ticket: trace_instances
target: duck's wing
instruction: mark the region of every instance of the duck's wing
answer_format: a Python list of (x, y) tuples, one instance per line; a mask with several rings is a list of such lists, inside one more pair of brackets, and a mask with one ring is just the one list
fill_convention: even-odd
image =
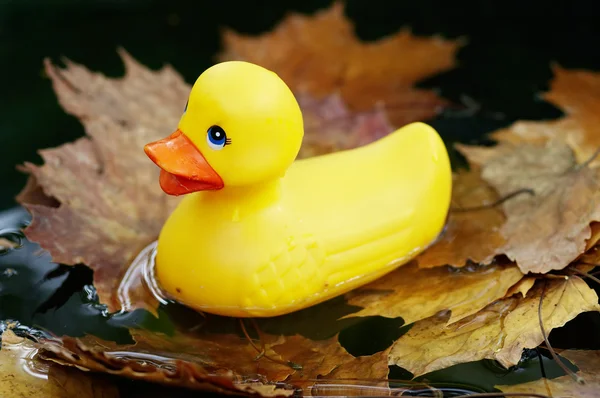
[(443, 228), (450, 202), (452, 177), (449, 159), (445, 145), (435, 130), (424, 123), (413, 123), (394, 132), (386, 137), (366, 146), (355, 149), (297, 161), (292, 165), (284, 179), (284, 204), (294, 210), (307, 230), (314, 231), (335, 267), (337, 256), (340, 269), (344, 268), (347, 255), (351, 254), (355, 261), (363, 261), (366, 265), (376, 257), (388, 257), (392, 259), (423, 249), (433, 241)]

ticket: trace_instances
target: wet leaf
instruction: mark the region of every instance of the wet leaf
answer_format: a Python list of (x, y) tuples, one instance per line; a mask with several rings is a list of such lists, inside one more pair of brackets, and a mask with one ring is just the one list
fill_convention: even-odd
[(414, 121), (426, 120), (437, 114), (448, 103), (430, 91), (417, 89), (413, 85), (421, 80), (454, 67), (456, 51), (462, 46), (461, 41), (445, 40), (440, 37), (428, 38), (415, 37), (407, 29), (374, 42), (363, 42), (356, 35), (352, 24), (345, 16), (342, 2), (336, 2), (329, 8), (310, 16), (291, 13), (271, 31), (260, 36), (247, 36), (226, 29), (223, 38), (225, 48), (219, 56), (219, 60), (246, 60), (263, 66), (276, 72), (289, 84), (293, 91), (308, 93), (318, 98), (338, 92), (352, 111), (367, 111), (382, 103), (393, 126), (399, 127)]
[(500, 232), (500, 228), (504, 223), (506, 218), (501, 208), (491, 206), (500, 198), (496, 191), (480, 178), (480, 168), (472, 167), (470, 171), (461, 170), (453, 175), (453, 181), (452, 204), (447, 225), (439, 240), (420, 255), (417, 259), (420, 268), (428, 268), (446, 265), (451, 265), (455, 267), (462, 267), (471, 262), (481, 264), (490, 264), (499, 248), (506, 242)]
[(451, 314), (448, 323), (453, 323), (477, 312), (492, 302), (505, 296), (508, 290), (522, 279), (523, 275), (515, 265), (481, 267), (474, 270), (467, 269), (453, 270), (448, 267), (439, 267), (431, 269), (421, 269), (413, 263), (394, 271), (387, 276), (347, 294), (348, 304), (364, 307), (361, 311), (345, 317), (378, 315), (391, 318), (400, 317), (408, 324), (430, 317), (444, 310), (450, 310)]
[(396, 364), (408, 370), (417, 376), (457, 364), (484, 359), (495, 359), (506, 367), (517, 364), (524, 348), (532, 348), (538, 346), (543, 340), (538, 318), (538, 309), (544, 283), (548, 283), (543, 297), (542, 317), (545, 330), (547, 334), (554, 328), (562, 326), (581, 312), (600, 310), (596, 293), (580, 277), (574, 276), (564, 280), (541, 281), (523, 298), (513, 296), (493, 303), (477, 313), (451, 325), (447, 325), (449, 314), (442, 314), (418, 322), (404, 335), (394, 343), (389, 356), (390, 364)]
[(102, 376), (93, 376), (62, 367), (49, 365), (42, 362), (35, 357), (37, 349), (32, 341), (15, 335), (13, 331), (9, 329), (2, 333), (2, 347), (0, 351), (0, 395), (4, 397), (21, 397), (74, 398), (104, 398), (119, 397), (119, 391), (115, 385)]
[(220, 392), (235, 391), (248, 393), (269, 391), (274, 382), (286, 382), (273, 389), (274, 393), (288, 395), (292, 388), (309, 388), (312, 379), (351, 374), (368, 374), (377, 379), (384, 379), (388, 374), (387, 350), (370, 356), (353, 357), (337, 342), (337, 336), (325, 340), (313, 341), (299, 335), (287, 336), (278, 336), (263, 334), (252, 345), (246, 337), (233, 334), (193, 333), (179, 332), (172, 336), (141, 330), (132, 330), (136, 345), (117, 345), (111, 342), (102, 341), (90, 336), (82, 339), (66, 338), (41, 341), (42, 355), (48, 360), (92, 370), (170, 385), (184, 386), (190, 388)]
[(583, 70), (570, 70), (554, 65), (553, 67), (554, 77), (550, 85), (550, 91), (544, 94), (542, 98), (563, 110), (567, 115), (561, 119), (543, 122), (519, 121), (507, 128), (495, 132), (492, 137), (501, 141), (519, 143), (524, 142), (543, 143), (553, 139), (557, 139), (567, 143), (574, 149), (578, 162), (583, 162), (589, 159), (600, 147), (600, 137), (597, 133), (597, 127), (600, 123), (600, 73)]
[(578, 384), (570, 375), (566, 375), (552, 379), (542, 379), (526, 383), (515, 385), (501, 385), (495, 386), (503, 392), (510, 393), (540, 394), (557, 397), (569, 397), (578, 398), (597, 397), (600, 390), (600, 373), (597, 372), (600, 367), (600, 351), (576, 350), (566, 350), (559, 353), (560, 355), (572, 361), (580, 369), (576, 374), (584, 379), (585, 384)]
[(543, 273), (553, 270), (563, 269), (585, 251), (587, 242), (591, 236), (590, 222), (600, 220), (600, 169), (577, 163), (573, 152), (567, 144), (553, 141), (543, 145), (529, 144), (505, 144), (490, 148), (461, 146), (461, 150), (473, 164), (480, 166), (482, 178), (497, 190), (502, 197), (520, 190), (531, 189), (535, 195), (522, 194), (504, 202), (502, 206), (507, 218), (500, 231), (507, 242), (497, 250), (497, 254), (505, 254), (512, 260), (516, 261), (523, 272)]

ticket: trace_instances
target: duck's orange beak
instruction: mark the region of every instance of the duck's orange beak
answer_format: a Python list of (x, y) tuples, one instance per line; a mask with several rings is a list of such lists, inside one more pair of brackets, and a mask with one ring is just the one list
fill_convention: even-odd
[(144, 150), (148, 157), (161, 168), (159, 183), (165, 193), (176, 196), (203, 190), (217, 190), (222, 188), (224, 184), (221, 178), (208, 163), (202, 154), (185, 134), (179, 129), (168, 137), (145, 145)]

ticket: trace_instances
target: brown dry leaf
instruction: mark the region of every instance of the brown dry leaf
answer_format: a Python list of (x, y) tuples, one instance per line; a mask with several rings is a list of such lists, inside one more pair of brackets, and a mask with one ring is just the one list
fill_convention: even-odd
[(479, 312), (451, 325), (446, 325), (450, 314), (443, 314), (415, 323), (411, 329), (394, 343), (389, 356), (389, 363), (403, 367), (417, 376), (460, 363), (480, 360), (485, 358), (498, 360), (505, 368), (517, 364), (524, 348), (532, 348), (538, 346), (543, 340), (538, 320), (538, 309), (544, 283), (547, 283), (543, 300), (542, 317), (546, 333), (550, 333), (553, 328), (560, 327), (584, 311), (600, 311), (597, 294), (579, 277), (573, 276), (566, 280), (541, 281), (528, 294), (526, 298), (509, 297), (491, 304)]
[(461, 170), (453, 175), (452, 207), (446, 227), (438, 241), (416, 258), (420, 268), (428, 268), (449, 265), (456, 267), (464, 267), (469, 261), (480, 264), (487, 264), (492, 261), (498, 248), (504, 245), (505, 240), (500, 233), (500, 228), (504, 223), (506, 218), (501, 208), (497, 206), (475, 210), (461, 211), (491, 205), (499, 199), (498, 195), (486, 182), (481, 179), (479, 167), (472, 167), (470, 171)]
[(492, 137), (503, 142), (510, 142), (517, 143), (526, 142), (539, 143), (554, 139), (558, 139), (567, 143), (574, 149), (579, 162), (583, 162), (589, 159), (600, 147), (600, 136), (597, 131), (600, 124), (600, 73), (583, 70), (568, 70), (557, 66), (553, 66), (554, 78), (551, 83), (550, 91), (543, 96), (544, 99), (560, 108), (566, 113), (565, 117), (554, 121), (542, 122), (520, 121), (507, 128), (493, 133)]
[(577, 365), (579, 370), (576, 374), (584, 379), (585, 384), (578, 384), (571, 376), (567, 375), (552, 379), (542, 379), (526, 383), (515, 385), (499, 385), (494, 387), (506, 393), (514, 393), (541, 394), (556, 397), (590, 398), (598, 396), (600, 389), (600, 374), (597, 369), (600, 369), (600, 351), (576, 350), (565, 350), (559, 354)]
[(345, 17), (343, 4), (337, 1), (329, 8), (310, 16), (293, 13), (284, 18), (272, 31), (260, 36), (246, 36), (226, 29), (223, 37), (225, 49), (219, 56), (219, 60), (245, 60), (261, 65), (278, 73), (295, 92), (305, 92), (319, 98), (339, 91), (344, 101), (352, 111), (369, 111), (378, 103), (383, 104), (393, 125), (399, 127), (414, 121), (420, 121), (432, 118), (447, 103), (431, 91), (415, 89), (413, 85), (421, 80), (454, 67), (456, 51), (462, 46), (461, 41), (445, 40), (439, 37), (429, 38), (415, 37), (407, 30), (373, 42), (363, 42), (355, 35), (353, 24)]
[[(175, 128), (188, 95), (188, 85), (168, 66), (155, 73), (137, 63), (125, 51), (119, 51), (126, 67), (126, 75), (121, 79), (111, 79), (70, 62), (61, 70), (46, 61), (45, 66), (61, 105), (69, 113), (79, 117), (88, 136), (60, 147), (40, 151), (45, 165), (24, 164), (23, 170), (31, 174), (46, 196), (58, 200), (59, 206), (50, 206), (40, 201), (39, 189), (32, 182), (17, 198), (32, 214), (34, 220), (24, 233), (30, 240), (37, 242), (52, 255), (54, 261), (66, 264), (84, 263), (94, 270), (94, 283), (102, 303), (107, 305), (110, 311), (121, 310), (122, 304), (117, 296), (117, 289), (130, 263), (142, 248), (154, 240), (176, 201), (163, 193), (157, 183), (158, 170), (150, 165), (142, 149), (144, 144), (167, 135)], [(139, 279), (130, 292), (131, 306), (127, 310), (139, 307), (153, 310), (156, 301), (149, 297)]]
[(12, 330), (8, 329), (2, 333), (2, 347), (0, 351), (0, 396), (5, 397), (23, 398), (34, 397), (57, 398), (119, 398), (119, 391), (117, 387), (104, 377), (86, 374), (54, 365), (49, 365), (38, 360), (35, 356), (37, 349), (34, 343), (30, 340), (16, 336)]
[(491, 148), (458, 146), (471, 163), (480, 166), (482, 178), (498, 191), (502, 197), (523, 189), (532, 189), (536, 195), (522, 194), (504, 202), (502, 206), (508, 220), (501, 228), (501, 233), (507, 243), (497, 250), (497, 254), (506, 254), (511, 260), (516, 261), (523, 272), (544, 273), (565, 268), (585, 251), (587, 243), (591, 237), (590, 222), (600, 221), (600, 168), (591, 168), (584, 164), (577, 164), (573, 151), (567, 144), (556, 141), (550, 141), (545, 144), (502, 144)]
[(365, 308), (356, 313), (345, 317), (367, 316), (400, 317), (408, 324), (430, 317), (444, 310), (451, 310), (451, 315), (447, 323), (453, 323), (477, 312), (492, 302), (505, 296), (508, 290), (522, 279), (523, 275), (515, 265), (482, 267), (472, 270), (467, 267), (460, 270), (453, 270), (448, 267), (439, 267), (431, 269), (421, 269), (413, 262), (368, 285), (348, 293), (346, 297), (349, 304)]
[(297, 94), (297, 99), (303, 112), (305, 134), (298, 158), (304, 158), (357, 147), (364, 145), (383, 137), (394, 130), (388, 121), (384, 111), (380, 107), (372, 110), (359, 113), (354, 113), (349, 110), (339, 95), (335, 94), (318, 99), (306, 94)]
[[(246, 338), (231, 334), (189, 334), (177, 333), (173, 336), (141, 330), (130, 330), (137, 344), (131, 345), (118, 345), (91, 337), (80, 339), (67, 337), (41, 341), (42, 354), (45, 359), (65, 365), (169, 385), (174, 385), (207, 391), (224, 392), (266, 393), (273, 389), (272, 395), (289, 395), (295, 387), (310, 387), (309, 379), (324, 378), (352, 374), (367, 374), (374, 378), (385, 379), (388, 373), (387, 350), (370, 356), (353, 357), (337, 342), (337, 335), (327, 340), (313, 341), (299, 335), (289, 336), (274, 336), (262, 334), (261, 338), (265, 349), (264, 355), (257, 359), (261, 343), (257, 341), (254, 348)], [(270, 387), (276, 382), (285, 382), (277, 388)], [(301, 365), (301, 369), (294, 368), (291, 364)]]

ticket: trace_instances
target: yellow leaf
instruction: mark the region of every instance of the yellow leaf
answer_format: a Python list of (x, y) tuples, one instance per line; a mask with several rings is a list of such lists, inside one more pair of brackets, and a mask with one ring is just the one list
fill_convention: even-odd
[(517, 364), (524, 348), (534, 348), (543, 341), (538, 319), (538, 309), (544, 283), (547, 283), (543, 300), (542, 317), (546, 333), (550, 333), (553, 328), (562, 326), (581, 312), (600, 310), (596, 293), (579, 277), (575, 276), (565, 280), (540, 281), (525, 298), (510, 297), (491, 304), (477, 313), (451, 325), (446, 325), (450, 314), (443, 314), (417, 322), (409, 331), (395, 342), (389, 354), (389, 363), (403, 367), (417, 376), (460, 363), (480, 360), (485, 358), (497, 360), (506, 367)]
[(402, 317), (407, 324), (430, 317), (444, 310), (451, 310), (451, 315), (447, 323), (452, 323), (477, 312), (492, 302), (505, 296), (508, 290), (524, 276), (515, 265), (482, 267), (474, 270), (467, 269), (453, 270), (448, 267), (440, 267), (429, 269), (421, 269), (413, 262), (364, 287), (351, 292), (346, 295), (349, 304), (364, 307), (361, 311), (345, 317), (367, 316)]

